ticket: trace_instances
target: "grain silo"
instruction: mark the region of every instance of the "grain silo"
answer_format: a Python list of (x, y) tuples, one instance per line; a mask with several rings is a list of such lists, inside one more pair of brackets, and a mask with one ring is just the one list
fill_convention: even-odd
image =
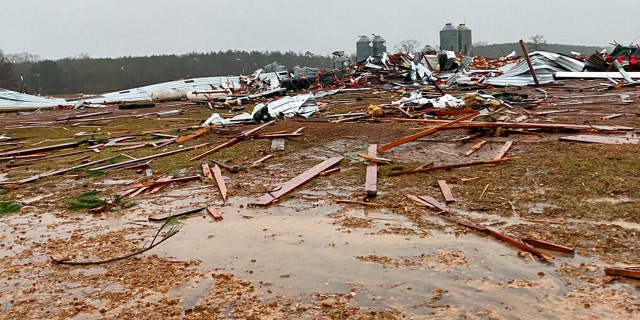
[(446, 23), (440, 32), (440, 49), (448, 51), (458, 51), (458, 30), (450, 23)]
[(373, 42), (368, 36), (364, 35), (362, 36), (360, 36), (360, 37), (356, 43), (356, 58), (357, 62), (361, 62), (365, 60), (369, 57), (373, 55)]
[(382, 37), (378, 35), (374, 35), (374, 37), (372, 41), (372, 46), (373, 52), (372, 56), (377, 57), (382, 57), (383, 53), (387, 52), (386, 51), (386, 40), (382, 38)]
[(466, 54), (470, 53), (472, 49), (472, 31), (468, 28), (467, 28), (465, 24), (460, 24), (457, 29), (458, 33), (458, 40), (459, 46), (457, 51), (462, 52)]

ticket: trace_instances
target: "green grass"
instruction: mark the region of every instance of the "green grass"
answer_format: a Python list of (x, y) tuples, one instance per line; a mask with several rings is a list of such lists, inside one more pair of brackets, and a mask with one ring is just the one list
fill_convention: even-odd
[(8, 213), (20, 211), (21, 205), (18, 203), (7, 201), (4, 201), (0, 202), (0, 217)]
[(91, 191), (81, 195), (80, 197), (73, 199), (66, 199), (65, 201), (69, 206), (70, 210), (75, 210), (90, 209), (95, 208), (103, 204), (105, 201), (96, 196), (100, 193), (97, 191)]

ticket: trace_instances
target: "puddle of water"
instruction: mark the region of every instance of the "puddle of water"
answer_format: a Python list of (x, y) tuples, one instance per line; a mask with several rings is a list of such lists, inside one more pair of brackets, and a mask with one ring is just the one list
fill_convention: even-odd
[(604, 197), (602, 198), (594, 198), (585, 200), (585, 202), (590, 203), (600, 203), (617, 204), (630, 203), (638, 201), (637, 199), (625, 197), (621, 198), (616, 198)]

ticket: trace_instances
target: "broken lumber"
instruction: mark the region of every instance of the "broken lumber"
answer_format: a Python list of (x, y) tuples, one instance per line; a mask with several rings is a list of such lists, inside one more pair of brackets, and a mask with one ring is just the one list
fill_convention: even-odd
[(508, 150), (509, 150), (513, 143), (513, 141), (507, 141), (498, 152), (494, 158), (492, 159), (497, 160), (502, 159)]
[(589, 143), (612, 144), (640, 144), (640, 137), (616, 136), (608, 136), (586, 135), (576, 135), (572, 136), (559, 137), (559, 141), (565, 141), (580, 142)]
[(435, 166), (427, 168), (412, 170), (389, 173), (387, 176), (397, 176), (410, 174), (421, 173), (425, 173), (435, 171), (444, 170), (481, 165), (496, 164), (504, 162), (511, 158), (502, 158), (500, 159), (494, 159), (481, 161), (464, 163), (449, 165), (440, 166), (436, 167)]
[(638, 279), (640, 279), (640, 267), (629, 267), (623, 268), (609, 267), (605, 267), (605, 272), (607, 275), (616, 276), (621, 276), (633, 278)]
[(488, 142), (485, 140), (483, 140), (477, 143), (473, 146), (466, 152), (465, 156), (468, 156), (472, 154), (478, 150)]
[(0, 153), (0, 157), (5, 157), (18, 156), (34, 154), (44, 152), (53, 151), (70, 148), (76, 147), (82, 144), (82, 141), (76, 141), (78, 142), (73, 142), (60, 144), (28, 149), (16, 150)]
[(332, 157), (315, 166), (285, 183), (281, 188), (274, 192), (268, 192), (251, 204), (258, 206), (266, 206), (271, 204), (283, 196), (291, 192), (296, 188), (312, 179), (320, 173), (332, 167), (340, 162), (344, 157)]
[[(586, 125), (541, 123), (524, 123), (502, 122), (461, 121), (463, 122), (439, 129), (442, 130), (448, 130), (476, 128), (496, 128), (498, 127), (516, 129), (542, 129), (565, 130), (573, 130), (580, 131), (584, 130), (589, 131), (597, 130), (604, 131), (633, 131), (634, 127), (616, 126)], [(447, 123), (447, 120), (427, 119), (416, 119), (396, 118), (392, 118), (391, 121), (406, 122), (416, 122), (436, 124), (443, 123)]]
[(438, 201), (434, 198), (430, 196), (419, 196), (421, 195), (417, 196), (419, 199), (429, 204), (433, 207), (436, 208), (441, 211), (447, 211), (446, 205)]
[[(369, 161), (372, 162), (384, 164), (389, 164), (393, 161), (391, 159), (383, 158), (372, 155), (372, 154), (369, 149), (369, 154), (366, 154), (358, 153), (357, 156), (364, 159)], [(376, 154), (378, 153), (373, 153)]]
[(219, 212), (215, 206), (210, 206), (205, 208), (206, 212), (215, 220), (222, 220), (223, 218), (222, 214)]
[(211, 170), (208, 164), (209, 163), (202, 163), (201, 165), (203, 173), (204, 176), (209, 179), (213, 179), (213, 175)]
[(434, 133), (442, 129), (453, 125), (462, 121), (470, 119), (476, 116), (479, 113), (475, 112), (474, 113), (463, 116), (462, 117), (452, 121), (449, 121), (445, 123), (411, 135), (391, 142), (378, 148), (378, 152), (380, 153), (405, 143), (413, 141), (423, 137)]
[(561, 252), (565, 253), (574, 254), (575, 250), (574, 248), (567, 247), (543, 240), (533, 239), (535, 238), (533, 238), (526, 237), (521, 240), (525, 243), (535, 247)]
[(329, 169), (321, 172), (320, 171), (319, 176), (327, 176), (332, 174), (337, 173), (341, 171), (341, 169), (340, 167), (336, 167), (336, 168)]
[(216, 127), (216, 125), (212, 125), (214, 126), (210, 126), (203, 128), (202, 128), (193, 133), (183, 136), (174, 139), (175, 143), (182, 143), (186, 141), (204, 134), (210, 131), (212, 127)]
[(200, 180), (202, 178), (199, 176), (187, 176), (189, 177), (185, 177), (170, 179), (161, 179), (156, 181), (152, 181), (141, 183), (136, 184), (125, 188), (122, 190), (132, 189), (136, 189), (145, 187), (150, 188), (154, 188), (158, 186), (161, 186), (173, 183), (188, 182), (196, 180)]
[(221, 173), (220, 167), (216, 164), (211, 171), (212, 171), (213, 175), (215, 179), (224, 202), (226, 202), (227, 198), (227, 190), (226, 185)]
[(446, 181), (446, 180), (437, 180), (439, 187), (440, 188), (444, 198), (447, 203), (456, 201), (455, 197), (453, 196), (450, 188)]
[(140, 158), (109, 165), (104, 166), (96, 168), (89, 169), (89, 171), (105, 170), (108, 169), (116, 168), (131, 164), (161, 157), (175, 154), (179, 153), (193, 150), (210, 144), (208, 143), (205, 143), (194, 146), (180, 149), (163, 153), (152, 155), (146, 157)]
[(273, 154), (269, 154), (253, 162), (249, 167), (255, 167), (260, 165), (261, 164), (265, 161), (275, 156)]
[[(371, 161), (367, 164), (365, 178), (365, 184), (364, 188), (365, 192), (367, 198), (375, 197), (377, 194), (377, 162), (370, 159), (377, 159), (377, 145), (373, 144), (368, 146), (368, 157)], [(358, 154), (358, 155), (362, 157), (362, 155)], [(364, 157), (363, 158), (368, 159)]]
[(254, 135), (260, 130), (269, 125), (275, 123), (275, 119), (271, 121), (240, 133), (239, 136), (232, 138), (228, 141), (209, 150), (201, 154), (190, 159), (192, 161), (198, 160), (210, 154), (218, 151), (222, 149), (230, 146), (238, 142), (243, 139), (250, 138)]
[(435, 207), (429, 203), (423, 200), (417, 196), (410, 194), (406, 194), (407, 198), (411, 200), (418, 205), (430, 208), (431, 209), (435, 209)]
[(22, 184), (32, 182), (44, 177), (65, 173), (70, 171), (100, 163), (114, 159), (120, 157), (120, 155), (108, 158), (86, 163), (76, 166), (49, 172), (40, 174), (27, 178), (18, 181), (19, 184)]

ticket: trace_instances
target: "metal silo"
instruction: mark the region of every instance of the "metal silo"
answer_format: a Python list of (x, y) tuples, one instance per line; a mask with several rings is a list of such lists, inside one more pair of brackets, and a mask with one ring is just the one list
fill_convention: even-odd
[(356, 43), (356, 56), (357, 62), (361, 62), (373, 55), (373, 44), (371, 40), (368, 36), (362, 35), (364, 36), (360, 36), (360, 37)]
[(446, 23), (442, 30), (440, 32), (440, 50), (453, 51), (459, 51), (459, 34), (457, 29), (450, 23)]
[(376, 57), (382, 57), (383, 53), (387, 52), (386, 51), (386, 40), (384, 39), (380, 36), (379, 35), (375, 35), (372, 41), (373, 56)]
[(459, 43), (458, 51), (463, 52), (466, 54), (470, 53), (472, 49), (472, 32), (471, 30), (467, 28), (465, 24), (460, 24), (458, 27), (458, 45)]

